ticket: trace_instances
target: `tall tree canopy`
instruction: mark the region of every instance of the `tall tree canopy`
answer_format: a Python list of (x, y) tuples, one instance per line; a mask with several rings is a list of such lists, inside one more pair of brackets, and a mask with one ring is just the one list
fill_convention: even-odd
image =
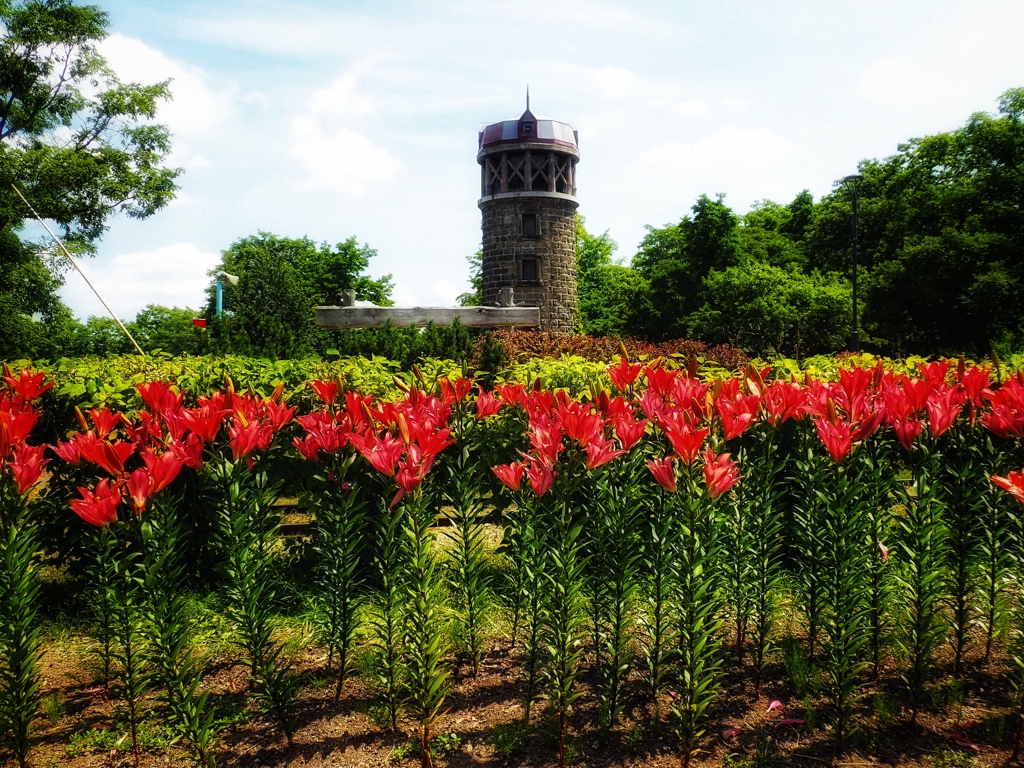
[(121, 81), (94, 47), (107, 35), (108, 17), (99, 7), (62, 0), (18, 0), (0, 3), (0, 324), (0, 357), (31, 353), (52, 356), (71, 338), (71, 314), (56, 296), (65, 264), (46, 242), (30, 242), (21, 237), (29, 212), (11, 187), (17, 183), (40, 216), (53, 222), (71, 250), (90, 254), (116, 212), (140, 219), (151, 215), (174, 198), (179, 170), (164, 165), (171, 143), (165, 126), (153, 123), (159, 102), (170, 97), (167, 82), (150, 85)]
[[(239, 239), (223, 252), (221, 264), (210, 273), (213, 278), (222, 271), (239, 277), (237, 286), (225, 284), (224, 318), (208, 325), (214, 346), (224, 350), (281, 358), (299, 356), (330, 346), (327, 333), (315, 329), (313, 308), (318, 305), (339, 303), (342, 290), (355, 289), (357, 300), (367, 300), (381, 306), (390, 306), (393, 286), (390, 274), (374, 280), (364, 273), (377, 251), (351, 237), (333, 247), (325, 242), (318, 244), (309, 238), (283, 238), (264, 231), (256, 235)], [(215, 279), (207, 290), (207, 316), (213, 318), (215, 311)]]
[(618, 245), (606, 231), (600, 235), (592, 235), (587, 231), (583, 216), (576, 216), (577, 242), (577, 292), (580, 327), (584, 333), (599, 336), (633, 336), (649, 311), (649, 287), (646, 281), (632, 269), (617, 262), (614, 257)]

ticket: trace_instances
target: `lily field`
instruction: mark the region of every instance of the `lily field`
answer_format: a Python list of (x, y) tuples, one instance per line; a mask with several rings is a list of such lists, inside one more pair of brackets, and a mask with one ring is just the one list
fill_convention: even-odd
[(678, 766), (856, 765), (977, 766), (1016, 763), (1024, 737), (1024, 607), (1020, 587), (1024, 566), (1024, 372), (954, 360), (887, 361), (867, 355), (793, 363), (752, 361), (735, 369), (680, 356), (629, 360), (624, 347), (611, 365), (575, 359), (524, 361), (498, 376), (471, 377), (450, 361), (427, 361), (405, 374), (383, 359), (301, 363), (197, 359), (66, 361), (40, 369), (4, 366), (0, 406), (0, 757), (18, 765), (173, 765)]

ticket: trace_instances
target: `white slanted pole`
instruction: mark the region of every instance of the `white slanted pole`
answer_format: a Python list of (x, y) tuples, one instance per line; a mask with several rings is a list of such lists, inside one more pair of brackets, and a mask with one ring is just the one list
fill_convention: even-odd
[(44, 228), (76, 269), (113, 319), (138, 351), (141, 356), (145, 357), (145, 353), (137, 342), (107, 304), (98, 291), (88, 278), (72, 255), (60, 240), (50, 229), (30, 204), (16, 185), (12, 183), (11, 186), (26, 205), (36, 219)]

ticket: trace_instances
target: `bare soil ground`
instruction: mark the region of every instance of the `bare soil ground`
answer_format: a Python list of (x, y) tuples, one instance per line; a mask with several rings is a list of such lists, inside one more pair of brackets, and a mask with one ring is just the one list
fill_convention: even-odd
[[(748, 675), (727, 660), (725, 686), (695, 765), (914, 766), (1006, 766), (1012, 749), (1012, 727), (1007, 712), (1003, 659), (984, 666), (973, 656), (961, 683), (954, 683), (942, 666), (937, 671), (931, 706), (912, 727), (899, 705), (900, 689), (896, 683), (866, 688), (859, 727), (845, 755), (836, 756), (825, 703), (817, 698), (797, 699), (780, 662), (771, 668), (762, 697), (753, 699)], [(234, 724), (227, 726), (217, 760), (220, 766), (301, 766), (310, 768), (419, 765), (411, 747), (415, 724), (403, 720), (397, 733), (380, 722), (373, 693), (358, 674), (350, 681), (340, 701), (334, 701), (332, 680), (325, 674), (326, 659), (320, 649), (307, 646), (294, 659), (307, 682), (301, 695), (299, 728), (292, 748), (247, 697), (248, 685), (244, 667), (223, 660), (212, 664), (205, 679), (217, 708)], [(492, 642), (477, 678), (466, 663), (454, 669), (448, 710), (439, 729), (446, 750), (436, 764), (453, 768), (513, 766), (547, 767), (556, 765), (554, 739), (548, 728), (542, 704), (536, 705), (529, 735), (516, 728), (522, 719), (518, 660), (503, 641)], [(85, 636), (66, 633), (47, 641), (43, 665), (44, 714), (37, 724), (33, 766), (81, 768), (130, 766), (134, 763), (126, 743), (117, 743), (116, 703), (97, 681), (98, 664)], [(668, 724), (659, 726), (653, 705), (644, 698), (640, 676), (632, 675), (625, 717), (608, 734), (596, 730), (594, 697), (586, 695), (573, 717), (572, 764), (585, 768), (666, 768), (679, 764), (677, 743)], [(150, 768), (188, 765), (184, 752), (167, 744), (167, 735), (158, 728), (149, 734), (141, 765)], [(805, 725), (777, 726), (784, 717), (812, 721)], [(766, 712), (771, 698), (787, 704), (783, 711)], [(977, 748), (956, 745), (953, 735)], [(896, 679), (891, 668), (882, 679)], [(729, 728), (743, 729), (730, 737)]]

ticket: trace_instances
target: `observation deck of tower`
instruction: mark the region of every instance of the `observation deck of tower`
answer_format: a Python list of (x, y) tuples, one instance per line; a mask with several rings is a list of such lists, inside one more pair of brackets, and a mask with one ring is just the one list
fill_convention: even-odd
[(512, 288), (515, 302), (540, 308), (541, 329), (569, 333), (576, 331), (576, 166), (579, 160), (578, 134), (568, 123), (535, 117), (530, 108), (527, 94), (527, 109), (519, 118), (488, 124), (479, 132), (477, 160), (481, 167), (482, 258), (483, 305), (495, 305), (503, 288)]

